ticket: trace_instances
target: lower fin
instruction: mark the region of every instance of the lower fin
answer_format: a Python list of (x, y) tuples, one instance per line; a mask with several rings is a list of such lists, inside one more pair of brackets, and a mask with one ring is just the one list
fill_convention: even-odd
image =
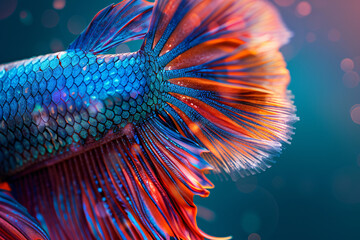
[(0, 191), (0, 239), (9, 240), (35, 240), (33, 239), (42, 240), (48, 240), (49, 238), (44, 230), (40, 226), (37, 222), (28, 212), (25, 207), (21, 205), (11, 196), (10, 191), (3, 188), (1, 188)]
[(194, 143), (184, 138), (178, 133), (170, 129), (161, 118), (152, 118), (141, 126), (127, 125), (122, 131), (121, 135), (93, 149), (72, 158), (13, 180), (12, 183), (19, 199), (29, 210), (48, 230), (52, 240), (61, 239), (159, 239), (168, 239), (172, 237), (176, 239), (215, 239), (199, 230), (196, 224), (196, 215), (197, 209), (193, 201), (194, 194), (204, 197), (209, 194), (208, 189), (213, 186), (206, 178), (203, 173), (211, 168), (200, 156), (204, 150)]

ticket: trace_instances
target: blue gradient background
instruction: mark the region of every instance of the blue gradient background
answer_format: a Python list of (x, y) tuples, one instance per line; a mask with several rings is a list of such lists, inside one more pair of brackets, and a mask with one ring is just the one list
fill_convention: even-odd
[[(301, 1), (297, 0), (290, 7), (278, 7), (286, 23), (294, 34), (291, 44), (282, 49), (287, 60), (292, 78), (290, 88), (295, 96), (295, 101), (301, 121), (295, 124), (296, 130), (291, 146), (287, 146), (282, 155), (276, 159), (278, 163), (264, 173), (251, 177), (234, 181), (223, 180), (221, 176), (209, 176), (216, 187), (207, 199), (196, 198), (196, 202), (200, 205), (198, 220), (200, 227), (207, 233), (217, 236), (226, 236), (233, 235), (233, 239), (246, 240), (298, 240), (321, 239), (327, 240), (360, 239), (360, 126), (353, 122), (350, 115), (350, 110), (353, 105), (360, 104), (360, 86), (347, 89), (342, 80), (344, 73), (340, 67), (341, 61), (345, 58), (354, 58), (360, 55), (360, 0), (309, 0), (313, 10), (309, 16), (301, 17), (296, 12), (296, 6)], [(53, 0), (28, 1), (24, 0), (0, 0), (0, 63), (3, 63), (48, 53), (66, 48), (75, 37), (68, 29), (75, 33), (84, 27), (100, 9), (113, 2), (106, 0), (68, 0), (63, 10), (53, 10)], [(331, 29), (336, 29), (341, 34), (338, 41), (330, 41), (328, 36)], [(16, 8), (10, 16), (3, 18), (6, 7), (10, 4), (16, 4)], [(135, 51), (140, 46), (140, 42), (127, 44), (131, 51)], [(316, 40), (311, 43), (306, 40), (309, 32), (316, 34)], [(43, 15), (48, 8), (55, 11), (59, 18), (57, 22), (53, 12)], [(355, 70), (360, 71), (360, 64), (355, 63)], [(24, 17), (24, 10), (33, 17)], [(123, 45), (118, 50), (124, 50), (128, 47)], [(48, 29), (52, 22), (56, 25)]]

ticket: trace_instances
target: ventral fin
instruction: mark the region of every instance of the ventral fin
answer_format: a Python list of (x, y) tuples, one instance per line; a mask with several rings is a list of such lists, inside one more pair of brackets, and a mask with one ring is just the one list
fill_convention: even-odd
[(142, 0), (126, 0), (116, 4), (110, 5), (99, 12), (93, 19), (89, 25), (75, 41), (70, 45), (69, 49), (80, 49), (84, 51), (92, 52), (96, 54), (105, 52), (110, 49), (122, 43), (134, 40), (143, 39), (148, 30), (150, 19), (152, 13), (153, 3)]
[(13, 240), (24, 240), (33, 239), (44, 240), (48, 240), (49, 238), (44, 230), (40, 226), (36, 220), (29, 214), (26, 208), (21, 205), (11, 196), (8, 185), (4, 188), (4, 184), (0, 182), (0, 239)]
[[(114, 138), (96, 147), (64, 161), (13, 180), (13, 188), (20, 201), (27, 207), (33, 216), (40, 216), (49, 231), (51, 239), (69, 239), (73, 240), (92, 239), (152, 239), (156, 240), (165, 239), (190, 239), (194, 240), (213, 239), (219, 240), (228, 238), (214, 238), (203, 233), (198, 227), (196, 221), (197, 208), (193, 200), (195, 195), (205, 197), (209, 194), (208, 189), (214, 187), (204, 175), (211, 167), (201, 156), (205, 150), (195, 143), (172, 129), (159, 115), (137, 126), (128, 123)], [(21, 193), (31, 193), (26, 195)]]

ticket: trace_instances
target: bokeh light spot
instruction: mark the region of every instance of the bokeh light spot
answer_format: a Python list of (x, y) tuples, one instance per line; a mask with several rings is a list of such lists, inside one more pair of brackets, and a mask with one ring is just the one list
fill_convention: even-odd
[(351, 117), (354, 123), (360, 124), (360, 104), (358, 104), (354, 105), (351, 109)]
[(31, 25), (33, 22), (33, 18), (31, 12), (30, 12), (26, 10), (22, 10), (19, 15), (20, 19), (21, 22), (25, 25)]
[(244, 231), (248, 233), (248, 234), (256, 232), (260, 229), (260, 219), (258, 215), (252, 212), (247, 212), (243, 214), (241, 221), (241, 225)]
[(42, 23), (44, 27), (48, 28), (52, 28), (56, 27), (59, 22), (59, 17), (58, 13), (53, 10), (49, 9), (44, 12), (42, 16)]
[(53, 8), (59, 10), (63, 9), (65, 7), (66, 3), (66, 1), (64, 0), (54, 0), (53, 3)]
[[(333, 179), (333, 193), (336, 199), (339, 201), (343, 203), (350, 204), (356, 204), (360, 203), (360, 187), (359, 189), (360, 181), (360, 169), (358, 168), (350, 167), (350, 166), (338, 170)], [(359, 119), (360, 121), (360, 104), (359, 107)]]
[(312, 7), (311, 7), (310, 3), (306, 2), (307, 1), (303, 1), (301, 2), (297, 5), (296, 10), (300, 17), (304, 17), (310, 15), (312, 11)]
[(51, 50), (54, 52), (56, 52), (64, 50), (64, 45), (62, 41), (58, 39), (55, 38), (51, 41), (50, 46)]
[(256, 233), (253, 233), (249, 235), (248, 240), (261, 240), (261, 239), (260, 235)]
[(17, 0), (1, 0), (0, 3), (0, 20), (3, 19), (4, 19), (12, 15), (14, 12), (17, 6)]
[(350, 58), (346, 58), (342, 60), (340, 66), (341, 64), (341, 69), (346, 72), (351, 71), (354, 69), (354, 64), (353, 60), (350, 59)]
[(84, 19), (81, 16), (75, 15), (68, 20), (67, 28), (68, 27), (69, 32), (75, 35), (77, 35), (81, 33), (85, 28), (86, 27), (86, 23)]
[(274, 0), (274, 2), (278, 5), (282, 7), (288, 7), (292, 5), (293, 3), (294, 5), (295, 0)]
[(333, 42), (337, 42), (340, 41), (341, 36), (340, 32), (336, 29), (331, 29), (328, 33), (328, 39)]
[(349, 88), (353, 88), (357, 86), (359, 84), (360, 80), (359, 74), (358, 73), (353, 71), (348, 71), (350, 72), (346, 72), (343, 77), (343, 82), (345, 86)]

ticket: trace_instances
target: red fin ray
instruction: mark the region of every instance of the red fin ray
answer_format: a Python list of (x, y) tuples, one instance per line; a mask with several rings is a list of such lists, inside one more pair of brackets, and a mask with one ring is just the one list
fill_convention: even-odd
[[(28, 195), (18, 196), (35, 216), (43, 216), (44, 222), (48, 228), (52, 239), (109, 239), (113, 238), (120, 239), (167, 239), (172, 236), (178, 239), (202, 239), (207, 236), (199, 230), (196, 224), (196, 207), (193, 202), (193, 195), (208, 196), (208, 189), (213, 185), (204, 177), (204, 172), (209, 169), (209, 165), (200, 157), (204, 150), (172, 130), (159, 118), (150, 120), (141, 127), (127, 127), (124, 135), (80, 155), (13, 181), (18, 194), (26, 188), (30, 189)], [(36, 193), (37, 197), (30, 203), (27, 199)]]
[(21, 205), (13, 198), (8, 190), (0, 189), (0, 239), (13, 240), (26, 240), (31, 239), (48, 240), (49, 238), (46, 233), (39, 224), (28, 212), (26, 208)]
[[(289, 143), (292, 133), (292, 124), (297, 120), (291, 96), (286, 89), (290, 79), (286, 64), (278, 48), (288, 42), (290, 35), (273, 6), (268, 1), (258, 0), (205, 0), (201, 1), (184, 0), (170, 6), (161, 1), (155, 6), (149, 33), (145, 38), (144, 50), (150, 54), (158, 57), (158, 64), (164, 68), (166, 99), (167, 105), (164, 109), (164, 118), (185, 137), (191, 139), (210, 151), (201, 155), (218, 171), (224, 171), (228, 173), (238, 172), (243, 176), (256, 173), (269, 168), (273, 162), (272, 157), (281, 152), (283, 143)], [(168, 13), (166, 9), (172, 9)]]

